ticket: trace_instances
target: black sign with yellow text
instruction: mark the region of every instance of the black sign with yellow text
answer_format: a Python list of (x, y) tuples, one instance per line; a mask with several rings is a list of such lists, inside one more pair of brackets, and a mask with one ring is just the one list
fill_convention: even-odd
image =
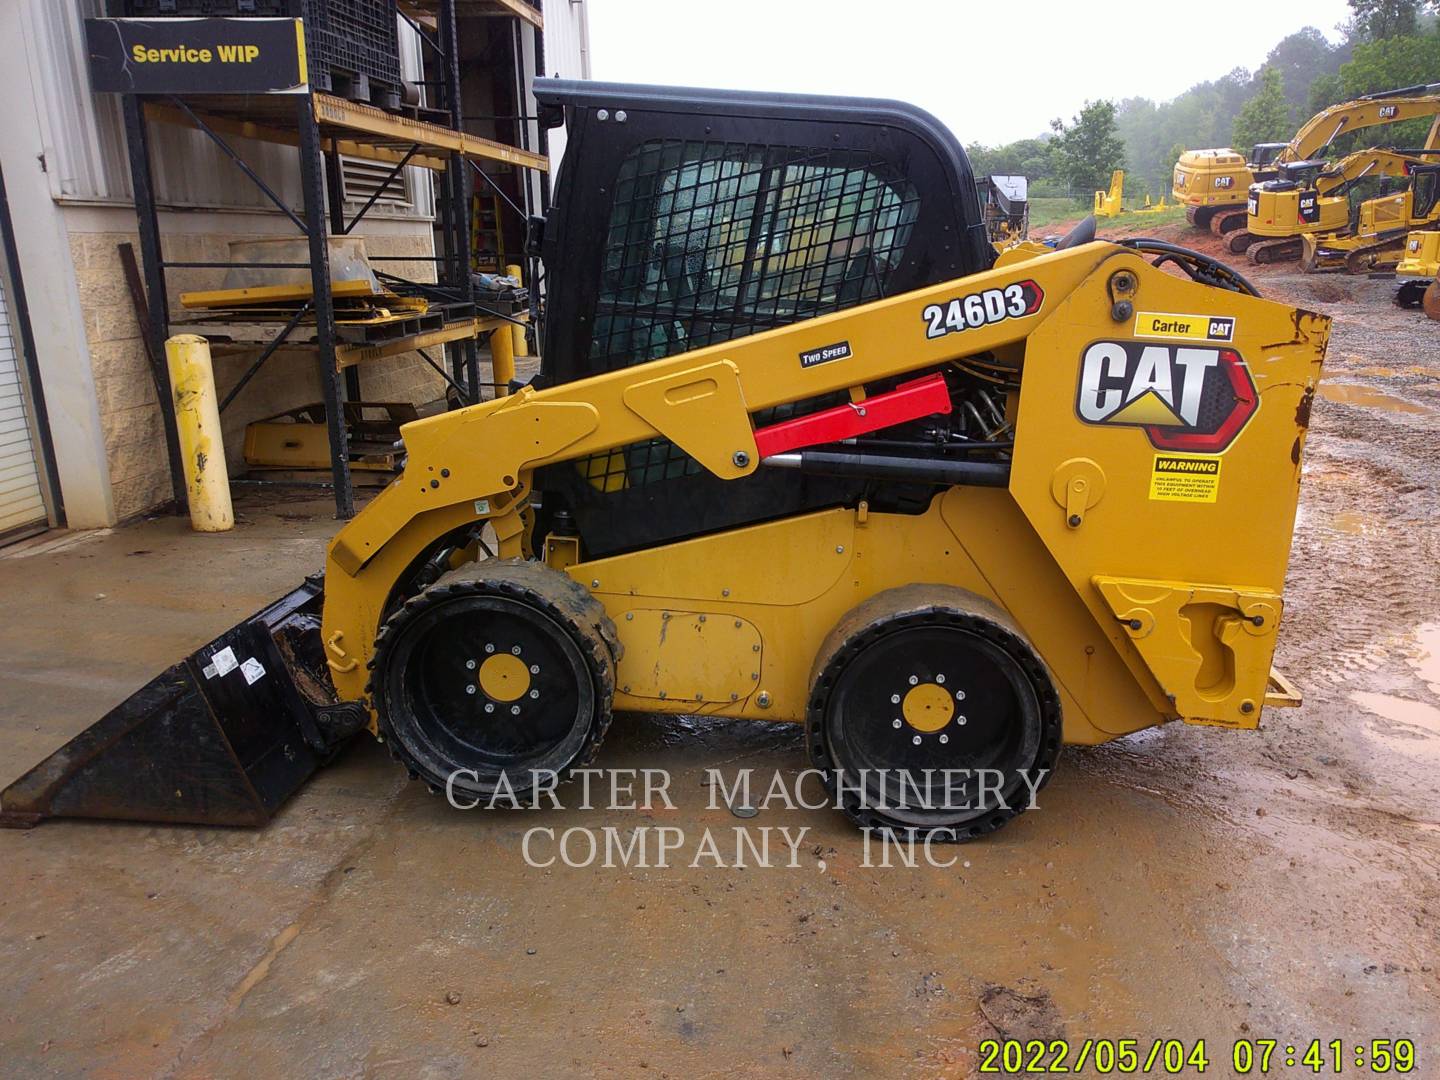
[(154, 94), (239, 94), (303, 92), (308, 89), (302, 21), (295, 18), (212, 18), (122, 19), (93, 18), (85, 20), (92, 90), (99, 92)]

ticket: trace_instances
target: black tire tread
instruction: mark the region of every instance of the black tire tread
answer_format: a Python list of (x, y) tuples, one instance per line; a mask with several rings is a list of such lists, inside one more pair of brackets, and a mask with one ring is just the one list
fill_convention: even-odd
[[(598, 714), (591, 734), (575, 759), (563, 770), (562, 783), (574, 769), (591, 764), (612, 723), (616, 664), (623, 650), (615, 628), (599, 601), (567, 575), (538, 562), (519, 559), (485, 559), (448, 572), (392, 612), (381, 625), (368, 667), (371, 673), (365, 690), (376, 710), (381, 738), (412, 779), (421, 779), (421, 765), (399, 739), (394, 738), (383, 709), (384, 684), (391, 645), (400, 638), (407, 625), (432, 603), (468, 595), (501, 595), (539, 609), (571, 629), (596, 682)], [(426, 781), (433, 794), (439, 790), (435, 783)]]
[[(833, 772), (824, 730), (827, 701), (839, 675), (850, 658), (894, 627), (943, 623), (961, 626), (987, 637), (1010, 653), (1027, 673), (1039, 699), (1043, 727), (1040, 754), (1034, 766), (1046, 770), (1046, 784), (1053, 775), (1062, 745), (1062, 717), (1059, 696), (1048, 670), (1014, 620), (996, 604), (969, 591), (946, 585), (914, 584), (880, 592), (845, 615), (821, 646), (813, 670), (806, 719), (806, 749), (812, 765), (826, 777), (827, 789), (834, 800)], [(932, 826), (894, 825), (872, 809), (852, 806), (845, 800), (839, 800), (843, 812), (857, 827), (920, 840), (933, 833), (937, 838), (966, 842), (994, 832), (1025, 810), (1016, 805), (962, 825)]]

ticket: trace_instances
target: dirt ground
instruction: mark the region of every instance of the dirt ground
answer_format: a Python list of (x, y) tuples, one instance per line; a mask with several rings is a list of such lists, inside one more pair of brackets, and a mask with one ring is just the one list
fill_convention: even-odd
[[(1314, 413), (1279, 663), (1307, 693), (1303, 709), (1268, 711), (1257, 734), (1174, 725), (1095, 749), (1067, 751), (1042, 806), (987, 840), (956, 849), (951, 868), (865, 866), (860, 836), (835, 812), (769, 809), (747, 823), (809, 829), (796, 869), (530, 869), (521, 854), (527, 828), (650, 824), (728, 831), (738, 821), (708, 804), (705, 768), (799, 771), (805, 765), (798, 732), (744, 724), (620, 717), (597, 763), (606, 768), (661, 764), (672, 771), (675, 810), (459, 813), (408, 781), (374, 742), (358, 742), (259, 832), (58, 822), (0, 836), (0, 1072), (7, 1076), (368, 1076), (971, 1077), (979, 1041), (997, 1033), (1208, 1040), (1209, 1076), (1229, 1076), (1232, 1041), (1415, 1038), (1423, 1077), (1440, 1075), (1440, 529), (1440, 325), (1391, 306), (1387, 284), (1281, 270), (1256, 276), (1263, 290), (1337, 316), (1324, 388)], [(152, 520), (51, 551), (40, 545), (0, 553), (0, 782), (8, 782), (159, 670), (319, 567), (331, 521), (324, 500), (243, 498), (234, 533), (200, 537), (175, 518)]]

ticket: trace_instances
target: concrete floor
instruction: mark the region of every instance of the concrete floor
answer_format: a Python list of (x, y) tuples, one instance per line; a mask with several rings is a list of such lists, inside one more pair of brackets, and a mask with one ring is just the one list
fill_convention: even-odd
[[(408, 781), (374, 742), (359, 741), (259, 832), (54, 821), (28, 832), (0, 831), (0, 1073), (9, 1076), (199, 1077), (702, 1076), (972, 1076), (978, 1042), (999, 1030), (1046, 1035), (1209, 1039), (1210, 1076), (1226, 1076), (1234, 1039), (1416, 1038), (1425, 1075), (1439, 1075), (1440, 803), (1432, 783), (1440, 738), (1440, 610), (1435, 519), (1440, 513), (1440, 375), (1433, 352), (1379, 368), (1385, 329), (1354, 324), (1338, 333), (1331, 376), (1362, 389), (1317, 406), (1281, 659), (1310, 695), (1304, 710), (1271, 714), (1255, 735), (1175, 726), (1066, 756), (1042, 806), (988, 840), (949, 851), (961, 860), (948, 869), (865, 866), (861, 839), (837, 813), (771, 808), (745, 824), (808, 828), (796, 869), (531, 869), (521, 854), (530, 827), (674, 825), (727, 837), (738, 819), (707, 804), (706, 767), (795, 774), (805, 765), (798, 733), (787, 728), (622, 716), (599, 757), (601, 767), (665, 766), (676, 810), (459, 813)], [(233, 533), (199, 537), (178, 519), (154, 519), (51, 553), (0, 552), (0, 783), (7, 783), (158, 671), (319, 568), (332, 521), (326, 499), (246, 499)]]

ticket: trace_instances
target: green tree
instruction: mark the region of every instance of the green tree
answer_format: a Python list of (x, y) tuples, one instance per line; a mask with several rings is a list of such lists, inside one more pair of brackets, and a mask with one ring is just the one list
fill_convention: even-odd
[(1348, 0), (1353, 14), (1349, 27), (1351, 36), (1361, 41), (1374, 42), (1400, 36), (1414, 35), (1418, 29), (1420, 12), (1428, 8), (1433, 10), (1434, 5), (1423, 0)]
[[(1308, 107), (1310, 92), (1316, 81), (1336, 73), (1341, 64), (1350, 58), (1351, 45), (1348, 41), (1334, 47), (1317, 28), (1308, 26), (1281, 40), (1269, 53), (1264, 66), (1278, 69), (1283, 77), (1286, 97), (1291, 109), (1290, 121), (1293, 129), (1318, 110)], [(1326, 100), (1325, 105), (1334, 103)]]
[(1346, 98), (1430, 82), (1440, 78), (1440, 35), (1431, 34), (1423, 36), (1395, 36), (1356, 45), (1351, 60), (1340, 68), (1341, 89)]
[(1069, 185), (1072, 191), (1082, 193), (1108, 187), (1110, 175), (1115, 169), (1124, 168), (1125, 146), (1118, 132), (1115, 103), (1105, 100), (1087, 102), (1068, 127), (1061, 119), (1052, 120), (1051, 127), (1057, 134), (1050, 147), (1056, 171)]
[(1277, 68), (1268, 66), (1260, 72), (1260, 87), (1257, 93), (1242, 106), (1232, 125), (1231, 144), (1242, 153), (1257, 143), (1283, 141), (1291, 137), (1290, 108), (1285, 93), (1283, 76)]
[(1330, 74), (1319, 75), (1310, 84), (1306, 108), (1308, 117), (1317, 113), (1330, 106), (1345, 100), (1345, 94), (1343, 81), (1338, 71)]

